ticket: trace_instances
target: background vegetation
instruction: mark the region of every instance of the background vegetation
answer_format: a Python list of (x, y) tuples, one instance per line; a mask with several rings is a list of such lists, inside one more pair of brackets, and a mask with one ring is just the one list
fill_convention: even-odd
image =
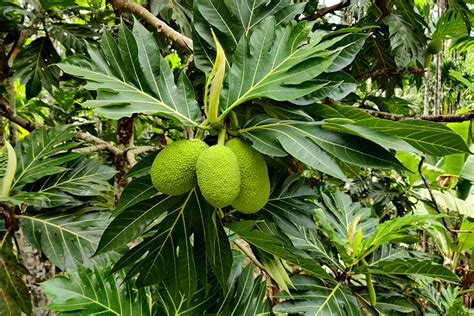
[[(345, 315), (408, 314), (470, 315), (473, 288), (474, 202), (471, 185), (474, 181), (473, 135), (474, 49), (472, 0), (363, 0), (326, 4), (322, 1), (276, 0), (156, 0), (133, 2), (126, 0), (16, 0), (0, 2), (0, 157), (0, 315), (96, 314), (119, 315), (243, 315), (270, 314)], [(228, 137), (240, 137), (266, 156), (272, 183), (271, 197), (264, 209), (253, 215), (240, 214), (231, 208), (215, 209), (204, 200), (197, 188), (182, 196), (160, 195), (152, 185), (148, 169), (160, 148), (179, 139), (202, 138), (211, 145), (216, 142), (216, 129), (226, 127)], [(220, 104), (216, 115), (208, 112), (210, 104)]]

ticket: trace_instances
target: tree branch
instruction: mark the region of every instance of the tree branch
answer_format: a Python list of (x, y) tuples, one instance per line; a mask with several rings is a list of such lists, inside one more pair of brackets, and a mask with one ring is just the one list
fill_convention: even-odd
[(233, 242), (255, 265), (263, 271), (265, 271), (265, 267), (260, 263), (252, 252), (248, 250), (244, 242), (238, 239)]
[(135, 158), (137, 155), (153, 151), (158, 150), (159, 147), (153, 146), (136, 146), (138, 147), (133, 147), (128, 150), (127, 151), (126, 155), (129, 165), (130, 168), (134, 166), (137, 162)]
[[(433, 192), (430, 186), (430, 184), (426, 177), (424, 175), (422, 171), (424, 160), (425, 162), (425, 158), (423, 155), (418, 165), (418, 171), (424, 184), (424, 185), (428, 191), (435, 210), (439, 215), (443, 214), (436, 200)], [(457, 232), (452, 230), (448, 225), (444, 217), (442, 217), (442, 223), (446, 230), (453, 234), (453, 238), (456, 243), (457, 241)]]
[(378, 69), (368, 72), (362, 73), (354, 77), (358, 80), (364, 80), (370, 78), (376, 78), (385, 76), (389, 75), (393, 76), (400, 75), (400, 76), (404, 75), (408, 73), (415, 74), (423, 74), (425, 71), (425, 69), (420, 67), (421, 68), (413, 67), (408, 67), (410, 68), (402, 69), (396, 69), (392, 68), (382, 69)]
[(367, 109), (363, 109), (368, 113), (375, 117), (396, 121), (407, 119), (414, 119), (430, 121), (437, 122), (462, 122), (472, 120), (474, 119), (474, 110), (463, 114), (455, 115), (457, 114), (437, 115), (402, 115), (376, 111)]
[(186, 36), (178, 32), (156, 17), (150, 12), (145, 8), (139, 4), (126, 0), (110, 0), (111, 4), (120, 11), (124, 11), (132, 13), (141, 18), (156, 29), (160, 33), (169, 39), (187, 50), (191, 51), (193, 46), (192, 40)]
[(304, 18), (304, 20), (313, 21), (318, 19), (330, 13), (332, 13), (336, 11), (341, 10), (346, 7), (350, 5), (350, 1), (341, 1), (341, 2), (334, 5), (323, 8), (319, 10), (313, 14), (309, 16)]
[(102, 144), (98, 145), (95, 145), (84, 147), (74, 149), (71, 151), (78, 153), (84, 154), (96, 152), (101, 151), (108, 151), (108, 145), (110, 144)]
[[(28, 121), (28, 120), (18, 115), (10, 108), (8, 104), (4, 99), (0, 97), (0, 115), (13, 122), (30, 132), (40, 127), (38, 123)], [(124, 151), (101, 139), (86, 132), (79, 132), (75, 137), (76, 139), (85, 141), (97, 145), (95, 148), (97, 150), (105, 150), (110, 152), (115, 155), (123, 154)], [(80, 152), (90, 152), (94, 151), (91, 148), (89, 149), (82, 148), (77, 150)]]
[(24, 118), (16, 114), (4, 98), (0, 97), (0, 116), (2, 116), (9, 120), (9, 121), (13, 122), (22, 127), (30, 132), (38, 128), (40, 126), (39, 125), (33, 122), (31, 122)]
[(75, 138), (79, 140), (83, 140), (89, 143), (91, 143), (95, 144), (101, 149), (109, 152), (117, 156), (123, 154), (124, 151), (101, 139), (89, 133), (85, 132), (80, 132), (76, 134)]

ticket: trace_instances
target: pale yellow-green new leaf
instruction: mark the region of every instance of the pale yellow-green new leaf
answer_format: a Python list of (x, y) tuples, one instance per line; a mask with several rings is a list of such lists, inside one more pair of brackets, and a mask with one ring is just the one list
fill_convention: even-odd
[(219, 112), (219, 100), (221, 91), (223, 84), (225, 72), (226, 60), (225, 54), (223, 49), (217, 38), (211, 29), (216, 48), (216, 57), (214, 65), (208, 78), (206, 83), (204, 99), (206, 114), (208, 117), (210, 123), (216, 123)]
[(13, 148), (8, 141), (5, 144), (4, 151), (6, 147), (7, 153), (7, 167), (4, 175), (2, 179), (1, 180), (1, 196), (4, 197), (8, 197), (10, 192), (11, 186), (12, 185), (16, 169), (17, 163), (16, 154)]

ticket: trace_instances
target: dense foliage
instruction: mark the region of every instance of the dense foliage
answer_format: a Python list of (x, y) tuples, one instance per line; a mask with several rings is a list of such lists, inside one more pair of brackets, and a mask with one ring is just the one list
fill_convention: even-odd
[[(295, 314), (318, 315), (468, 315), (472, 308), (474, 225), (473, 95), (474, 91), (473, 0), (361, 0), (325, 5), (324, 1), (274, 0), (155, 0), (134, 2), (126, 0), (13, 0), (0, 2), (0, 137), (3, 149), (0, 154), (0, 314), (135, 315), (246, 315)], [(227, 156), (241, 153), (252, 162), (246, 166), (216, 157), (197, 159), (217, 150)], [(228, 168), (235, 175), (230, 199), (223, 201), (229, 178), (223, 175)], [(179, 152), (161, 160), (156, 155), (174, 151)], [(183, 170), (190, 177), (174, 177)]]

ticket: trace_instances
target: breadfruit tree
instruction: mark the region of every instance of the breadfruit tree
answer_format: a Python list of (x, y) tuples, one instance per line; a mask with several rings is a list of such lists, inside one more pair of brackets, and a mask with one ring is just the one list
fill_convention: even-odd
[(0, 99), (2, 151), (0, 157), (0, 213), (2, 217), (0, 252), (0, 309), (10, 315), (53, 313), (80, 315), (255, 315), (288, 314), (322, 315), (429, 314), (468, 315), (471, 304), (474, 198), (472, 145), (474, 44), (471, 29), (473, 13), (470, 1), (345, 1), (329, 4), (322, 1), (264, 0), (156, 0), (135, 2), (128, 0), (13, 0), (0, 3), (0, 79), (3, 83)]

